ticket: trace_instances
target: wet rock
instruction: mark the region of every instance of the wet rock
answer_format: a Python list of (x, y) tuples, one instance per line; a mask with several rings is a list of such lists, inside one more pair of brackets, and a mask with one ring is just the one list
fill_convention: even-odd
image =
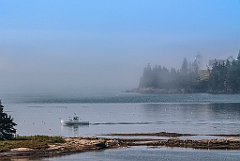
[(33, 149), (27, 148), (14, 148), (16, 149), (11, 149), (11, 152), (26, 152), (33, 151)]
[(106, 146), (104, 142), (101, 142), (94, 145), (97, 147), (102, 149), (107, 147)]

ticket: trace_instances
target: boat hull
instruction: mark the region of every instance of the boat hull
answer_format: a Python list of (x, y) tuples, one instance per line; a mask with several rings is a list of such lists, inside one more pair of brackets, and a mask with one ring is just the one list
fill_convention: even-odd
[(61, 120), (61, 124), (66, 126), (79, 125), (89, 125), (89, 121), (69, 121)]

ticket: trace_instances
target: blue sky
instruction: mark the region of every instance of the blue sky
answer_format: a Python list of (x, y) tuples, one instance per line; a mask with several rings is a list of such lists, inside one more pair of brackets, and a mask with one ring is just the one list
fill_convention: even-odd
[(232, 55), (236, 57), (240, 48), (240, 0), (138, 0), (43, 0), (39, 1), (25, 0), (0, 0), (0, 74), (5, 75), (0, 85), (2, 91), (55, 91), (91, 89), (117, 89), (121, 90), (137, 86), (144, 67), (149, 63), (153, 65), (157, 64), (162, 66), (179, 68), (185, 56), (191, 62), (199, 52), (206, 63), (210, 59), (217, 58), (221, 59)]

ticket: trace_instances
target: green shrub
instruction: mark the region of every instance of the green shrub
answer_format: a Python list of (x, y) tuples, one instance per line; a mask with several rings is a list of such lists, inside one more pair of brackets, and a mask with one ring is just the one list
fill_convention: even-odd
[(38, 135), (34, 136), (16, 136), (16, 138), (12, 140), (10, 140), (0, 141), (0, 152), (5, 151), (9, 151), (10, 149), (19, 148), (23, 148), (40, 149), (45, 149), (49, 147), (48, 143), (49, 144), (51, 144), (64, 143), (65, 141), (62, 137), (58, 136), (49, 136), (41, 135)]

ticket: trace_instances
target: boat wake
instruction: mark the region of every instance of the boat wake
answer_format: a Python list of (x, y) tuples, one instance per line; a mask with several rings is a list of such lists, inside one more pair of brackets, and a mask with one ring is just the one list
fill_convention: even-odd
[(90, 123), (90, 125), (126, 125), (141, 124), (156, 124), (156, 122), (96, 122), (94, 123)]

